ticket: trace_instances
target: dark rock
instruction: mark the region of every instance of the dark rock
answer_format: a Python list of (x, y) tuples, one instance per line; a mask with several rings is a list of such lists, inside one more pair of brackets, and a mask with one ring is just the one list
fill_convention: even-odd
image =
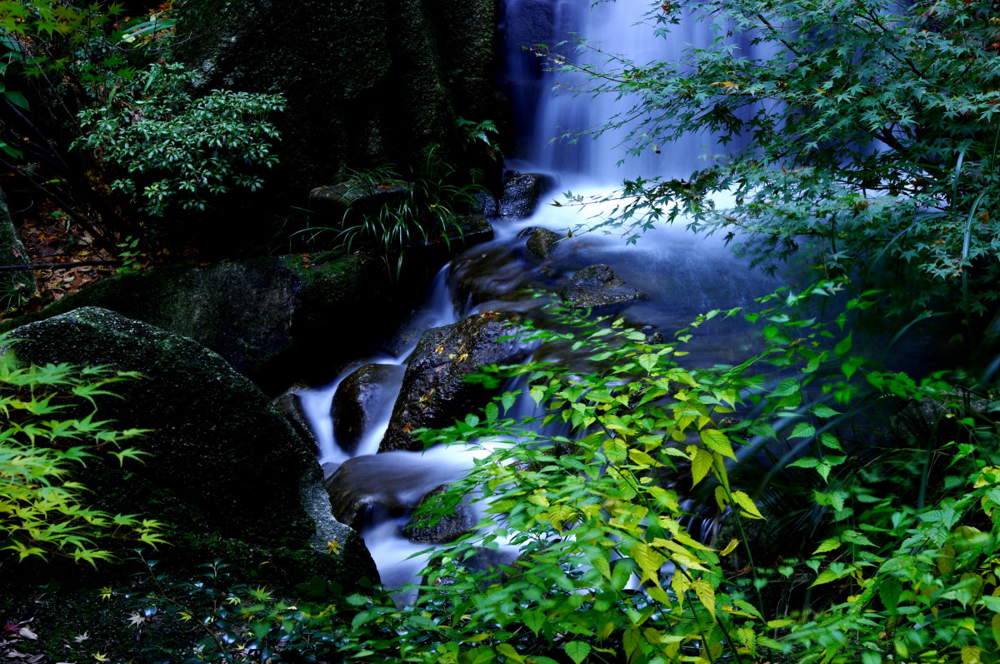
[(300, 438), (308, 443), (317, 455), (319, 454), (319, 445), (311, 426), (302, 407), (301, 399), (297, 393), (299, 390), (306, 389), (306, 385), (298, 384), (287, 390), (271, 402), (276, 409), (281, 412)]
[[(391, 326), (392, 296), (381, 264), (358, 256), (313, 260), (293, 255), (206, 266), (171, 266), (107, 278), (78, 293), (66, 297), (30, 318), (35, 320), (84, 306), (98, 306), (191, 338), (221, 354), (233, 367), (275, 393), (297, 379), (324, 380), (334, 373), (332, 367), (366, 347), (372, 347), (379, 331)], [(345, 313), (350, 311), (350, 322), (345, 322)], [(24, 323), (24, 317), (12, 324)]]
[(499, 216), (498, 200), (491, 194), (485, 191), (479, 191), (474, 196), (476, 204), (476, 212), (484, 217), (491, 218)]
[(431, 260), (438, 265), (459, 252), (476, 245), (492, 240), (494, 236), (493, 227), (486, 218), (480, 215), (463, 215), (455, 219), (454, 225), (450, 225), (439, 235), (431, 234), (424, 246), (432, 250), (438, 250), (440, 260)]
[(499, 201), (499, 214), (504, 217), (523, 218), (530, 217), (534, 212), (541, 196), (555, 188), (555, 180), (549, 175), (534, 173), (523, 173), (513, 172), (504, 180), (503, 191)]
[(346, 167), (364, 167), (389, 162), (413, 163), (427, 146), (438, 143), (447, 151), (458, 153), (463, 137), (455, 118), (484, 119), (496, 117), (494, 94), (496, 62), (496, 0), (367, 0), (299, 0), (293, 3), (252, 0), (188, 0), (177, 3), (177, 54), (204, 76), (204, 87), (226, 87), (239, 90), (284, 93), (288, 100), (279, 155), (292, 195), (303, 195), (310, 184), (335, 181)]
[(519, 233), (519, 237), (527, 238), (526, 248), (532, 255), (541, 260), (547, 260), (562, 236), (550, 230), (542, 228), (528, 228), (523, 230)]
[(403, 367), (398, 365), (369, 364), (350, 374), (339, 386), (334, 397), (331, 414), (333, 418), (335, 438), (338, 446), (349, 455), (355, 454), (360, 441), (374, 424), (385, 421), (390, 415), (401, 384), (404, 371)]
[(517, 315), (488, 312), (467, 318), (455, 324), (427, 330), (408, 361), (402, 388), (380, 451), (411, 449), (421, 449), (421, 442), (410, 434), (417, 428), (446, 426), (470, 412), (485, 405), (491, 393), (482, 386), (465, 382), (464, 377), (486, 364), (519, 362), (528, 354), (528, 346), (514, 339), (499, 340), (517, 333)]
[(586, 267), (573, 274), (568, 283), (562, 290), (562, 296), (575, 305), (583, 307), (598, 307), (631, 302), (643, 298), (643, 294), (625, 283), (608, 265), (598, 264)]
[[(113, 420), (118, 427), (149, 430), (133, 444), (148, 454), (144, 463), (131, 468), (128, 482), (121, 482), (121, 470), (89, 462), (87, 482), (101, 508), (139, 514), (171, 524), (177, 538), (209, 540), (218, 536), (261, 546), (300, 549), (334, 538), (340, 551), (352, 544), (351, 535), (322, 518), (323, 508), (314, 500), (323, 479), (311, 445), (300, 437), (285, 418), (250, 381), (232, 369), (219, 355), (186, 338), (99, 308), (87, 307), (19, 327), (13, 332), (12, 348), (21, 361), (38, 364), (65, 362), (84, 365), (105, 364), (116, 370), (140, 372), (144, 378), (116, 383), (113, 389), (120, 398), (101, 398), (97, 401), (100, 418)], [(361, 569), (348, 570), (357, 579)], [(350, 556), (365, 558), (355, 549)]]
[(508, 300), (520, 298), (519, 293), (522, 289), (539, 285), (533, 282), (529, 263), (505, 246), (494, 246), (464, 254), (452, 261), (449, 278), (451, 284), (454, 305), (460, 311), (467, 310), (468, 306), (496, 300)]
[[(31, 264), (10, 214), (4, 193), (0, 190), (0, 265), (10, 266)], [(0, 272), (0, 311), (17, 306), (22, 300), (30, 297), (38, 289), (32, 270), (24, 270)]]
[[(412, 518), (403, 529), (403, 535), (412, 542), (423, 543), (444, 543), (451, 542), (474, 529), (478, 521), (476, 514), (472, 507), (463, 501), (453, 506), (438, 505), (437, 509), (448, 509), (440, 518), (430, 516), (426, 519)], [(437, 499), (446, 487), (442, 486), (429, 494), (417, 505), (417, 512), (425, 508), (434, 509)]]

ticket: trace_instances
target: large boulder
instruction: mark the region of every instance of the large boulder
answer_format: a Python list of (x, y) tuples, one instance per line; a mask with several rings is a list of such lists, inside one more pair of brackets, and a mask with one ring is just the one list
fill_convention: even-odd
[(394, 306), (382, 264), (357, 256), (328, 259), (291, 255), (204, 266), (171, 266), (108, 278), (53, 304), (33, 318), (39, 319), (89, 305), (104, 308), (193, 339), (221, 355), (237, 370), (251, 378), (268, 392), (277, 392), (296, 379), (323, 381), (333, 374), (337, 364), (372, 346), (380, 331), (392, 327)]
[(103, 309), (87, 307), (19, 327), (11, 333), (11, 347), (21, 361), (38, 364), (66, 362), (81, 365), (103, 364), (117, 370), (139, 372), (143, 378), (116, 383), (112, 388), (119, 398), (98, 398), (99, 417), (115, 421), (118, 427), (149, 430), (133, 444), (148, 455), (144, 463), (132, 468), (125, 483), (120, 469), (88, 464), (86, 482), (99, 507), (119, 512), (136, 513), (171, 524), (168, 537), (181, 553), (196, 550), (206, 542), (236, 541), (267, 549), (305, 550), (332, 540), (344, 558), (346, 579), (375, 578), (370, 558), (354, 533), (333, 523), (312, 444), (300, 437), (262, 392), (215, 353), (189, 339)]
[(203, 75), (205, 86), (264, 92), (283, 92), (288, 100), (280, 155), (291, 193), (304, 196), (314, 185), (336, 181), (347, 167), (364, 167), (386, 162), (412, 161), (431, 143), (458, 150), (463, 137), (456, 118), (484, 120), (495, 116), (496, 0), (299, 0), (291, 3), (268, 0), (187, 0), (177, 3), (178, 55)]
[(411, 434), (414, 429), (442, 427), (485, 405), (491, 393), (481, 385), (466, 382), (464, 377), (486, 364), (504, 364), (522, 361), (530, 350), (528, 345), (510, 337), (518, 332), (516, 314), (489, 312), (469, 317), (455, 324), (431, 329), (424, 334), (409, 359), (401, 390), (386, 434), (379, 451), (422, 449), (421, 441)]

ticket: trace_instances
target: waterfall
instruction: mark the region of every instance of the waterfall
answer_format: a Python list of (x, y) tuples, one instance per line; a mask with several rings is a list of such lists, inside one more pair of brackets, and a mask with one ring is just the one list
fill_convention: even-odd
[[(622, 0), (595, 4), (570, 0), (506, 0), (505, 18), (506, 50), (509, 65), (507, 82), (519, 131), (526, 139), (519, 144), (519, 157), (538, 170), (561, 174), (568, 182), (602, 186), (619, 185), (623, 179), (654, 176), (683, 177), (706, 165), (713, 156), (726, 152), (712, 134), (692, 134), (637, 155), (627, 155), (628, 135), (635, 123), (593, 137), (592, 130), (629, 111), (638, 100), (634, 97), (603, 94), (594, 96), (583, 91), (592, 85), (585, 74), (553, 70), (551, 60), (545, 61), (526, 48), (538, 43), (564, 44), (551, 52), (574, 63), (599, 70), (606, 69), (611, 56), (619, 56), (640, 66), (655, 62), (683, 63), (687, 49), (708, 47), (721, 34), (718, 26), (690, 14), (669, 29), (669, 38), (656, 34), (652, 16), (661, 11), (659, 4), (637, 0)], [(579, 136), (575, 141), (557, 139), (561, 135)], [(752, 49), (745, 40), (739, 44), (745, 52)]]
[[(753, 297), (773, 290), (774, 282), (734, 256), (720, 239), (695, 235), (680, 227), (650, 230), (636, 247), (618, 236), (593, 233), (571, 237), (564, 231), (591, 218), (600, 221), (610, 213), (606, 205), (584, 209), (552, 205), (545, 199), (529, 219), (495, 219), (495, 240), (472, 248), (457, 259), (454, 272), (447, 265), (437, 277), (425, 304), (399, 337), (406, 340), (399, 349), (353, 363), (327, 387), (300, 392), (302, 406), (317, 435), (322, 462), (336, 474), (330, 479), (343, 497), (362, 496), (371, 509), (362, 533), (387, 586), (396, 587), (417, 580), (423, 561), (410, 556), (428, 547), (408, 540), (402, 529), (414, 504), (431, 489), (458, 478), (497, 441), (416, 452), (376, 453), (399, 391), (398, 383), (383, 391), (387, 404), (376, 405), (383, 420), (371, 424), (357, 447), (348, 453), (337, 441), (330, 411), (338, 387), (352, 371), (368, 363), (405, 366), (422, 332), (472, 313), (505, 309), (524, 311), (528, 304), (508, 298), (522, 287), (542, 285), (557, 290), (580, 269), (606, 266), (644, 297), (621, 306), (615, 313), (634, 325), (656, 328), (667, 334), (688, 324), (694, 316), (712, 308), (726, 308), (749, 303)], [(706, 46), (716, 34), (711, 26), (694, 20), (681, 21), (668, 40), (656, 36), (651, 25), (635, 25), (653, 5), (633, 0), (592, 4), (578, 0), (506, 0), (501, 28), (506, 40), (507, 88), (519, 127), (518, 148), (507, 164), (523, 171), (544, 171), (559, 180), (560, 188), (599, 194), (609, 192), (627, 176), (682, 176), (704, 164), (700, 157), (719, 148), (712, 136), (694, 135), (656, 151), (628, 158), (622, 145), (627, 128), (574, 142), (552, 142), (553, 137), (599, 126), (632, 103), (612, 96), (575, 96), (567, 90), (583, 82), (578, 74), (549, 71), (524, 46), (539, 43), (554, 44), (577, 35), (601, 51), (618, 53), (637, 62), (680, 59), (688, 45)], [(724, 322), (702, 333), (690, 356), (692, 362), (712, 363), (738, 358), (747, 346), (746, 330)], [(470, 273), (484, 275), (497, 296), (456, 310), (452, 303), (460, 299), (455, 283)], [(546, 263), (526, 256), (522, 232), (540, 228), (562, 237)], [(603, 63), (596, 51), (562, 46), (559, 53), (599, 67)], [(525, 400), (514, 411), (525, 415), (535, 406)]]

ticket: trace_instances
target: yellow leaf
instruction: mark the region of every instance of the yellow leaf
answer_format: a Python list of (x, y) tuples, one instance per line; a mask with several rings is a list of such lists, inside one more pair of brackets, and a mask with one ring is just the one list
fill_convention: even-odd
[(836, 549), (841, 546), (841, 542), (836, 539), (826, 539), (821, 543), (813, 553), (814, 555), (831, 551)]
[(660, 586), (659, 577), (659, 570), (666, 563), (667, 559), (653, 548), (644, 542), (640, 542), (633, 546), (630, 552), (631, 556), (639, 567), (642, 573), (640, 581), (648, 579), (658, 587)]
[(536, 505), (542, 507), (547, 507), (551, 504), (543, 493), (535, 493), (527, 497), (528, 502)]
[(683, 607), (685, 593), (690, 589), (690, 580), (685, 574), (678, 572), (673, 574), (671, 581), (671, 587), (674, 591), (680, 606)]
[(648, 467), (656, 467), (662, 465), (648, 454), (637, 449), (630, 449), (628, 453), (630, 458), (635, 464), (645, 468)]
[(961, 648), (961, 654), (962, 664), (981, 664), (981, 657), (980, 659), (981, 650), (979, 647), (968, 645)]
[(709, 582), (703, 579), (699, 579), (691, 583), (691, 587), (695, 592), (700, 602), (715, 619), (716, 614), (715, 607), (715, 591)]
[(732, 494), (733, 500), (743, 509), (747, 516), (757, 519), (763, 519), (765, 518), (760, 512), (756, 505), (749, 495), (742, 491), (734, 491)]
[(723, 432), (716, 429), (705, 429), (700, 432), (700, 437), (703, 443), (708, 449), (735, 460), (736, 458), (728, 438)]
[(726, 547), (720, 551), (720, 556), (725, 556), (729, 554), (736, 549), (739, 544), (739, 540), (733, 538)]

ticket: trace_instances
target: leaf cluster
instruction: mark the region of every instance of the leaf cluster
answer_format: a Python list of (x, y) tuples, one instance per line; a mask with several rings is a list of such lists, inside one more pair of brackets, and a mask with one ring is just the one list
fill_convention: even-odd
[(145, 433), (138, 429), (116, 429), (111, 421), (97, 419), (95, 398), (114, 395), (113, 384), (139, 378), (135, 373), (114, 371), (104, 366), (82, 368), (66, 364), (22, 365), (8, 349), (0, 357), (0, 494), (0, 551), (13, 552), (20, 561), (30, 557), (47, 558), (54, 554), (93, 564), (113, 558), (107, 544), (116, 538), (154, 546), (163, 542), (161, 524), (137, 515), (111, 513), (87, 506), (86, 487), (75, 478), (89, 462), (103, 457), (121, 464), (141, 460), (142, 451), (124, 444)]

